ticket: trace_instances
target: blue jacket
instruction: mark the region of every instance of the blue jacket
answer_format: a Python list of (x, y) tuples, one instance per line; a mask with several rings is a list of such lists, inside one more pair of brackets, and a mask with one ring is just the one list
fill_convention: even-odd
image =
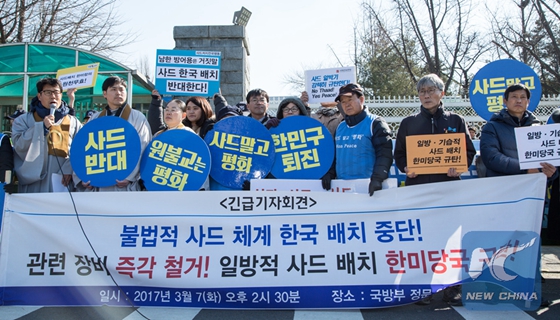
[[(337, 155), (330, 171), (331, 176), (336, 176), (342, 180), (335, 168), (342, 165), (349, 166), (357, 166), (364, 172), (371, 173), (370, 179), (380, 181), (380, 182), (386, 179), (393, 161), (392, 150), (391, 131), (384, 119), (380, 117), (370, 117), (366, 107), (364, 106), (362, 112), (353, 116), (344, 115), (345, 120), (340, 123), (335, 134), (336, 139)], [(355, 159), (350, 163), (340, 163), (345, 159), (338, 159), (339, 144), (343, 142), (339, 139), (339, 129), (345, 126), (348, 130), (345, 132), (349, 135), (353, 128), (357, 128), (358, 124), (362, 123), (367, 117), (367, 123), (372, 125), (369, 129), (368, 140), (373, 147), (374, 153), (371, 153), (372, 161), (365, 165), (371, 164), (374, 168), (364, 168), (364, 163), (356, 163)], [(356, 132), (362, 134), (363, 130)], [(367, 178), (364, 174), (363, 178)]]
[(521, 174), (527, 173), (527, 170), (521, 170), (519, 163), (515, 135), (514, 131), (515, 127), (521, 127), (539, 125), (540, 121), (529, 111), (526, 111), (521, 121), (517, 118), (510, 115), (505, 108), (499, 112), (493, 115), (490, 120), (484, 127), (481, 134), (480, 143), (480, 152), (482, 160), (487, 169), (487, 177)]

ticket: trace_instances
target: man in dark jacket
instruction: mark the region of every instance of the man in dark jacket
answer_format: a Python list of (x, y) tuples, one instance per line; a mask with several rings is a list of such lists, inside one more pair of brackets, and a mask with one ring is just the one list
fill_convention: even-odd
[(335, 136), (336, 152), (333, 168), (322, 179), (323, 189), (331, 190), (331, 180), (335, 178), (344, 180), (370, 178), (369, 191), (370, 197), (376, 191), (382, 189), (382, 181), (386, 179), (392, 163), (392, 150), (391, 131), (384, 119), (368, 112), (367, 107), (363, 105), (365, 100), (362, 89), (358, 84), (350, 83), (339, 89), (339, 94), (334, 101), (340, 101), (345, 114), (344, 121), (340, 123), (336, 130)]
[[(521, 170), (518, 158), (514, 128), (528, 126), (539, 125), (540, 121), (527, 109), (530, 99), (530, 91), (524, 84), (515, 84), (508, 87), (504, 93), (504, 103), (506, 108), (493, 115), (490, 120), (483, 128), (480, 141), (480, 149), (481, 157), (486, 167), (488, 177), (532, 173), (537, 173), (540, 169)], [(541, 162), (542, 171), (550, 179), (556, 172), (556, 168), (549, 163)]]
[(279, 120), (275, 117), (270, 116), (267, 112), (269, 104), (269, 98), (268, 94), (265, 90), (261, 89), (254, 89), (249, 91), (246, 97), (247, 107), (250, 113), (248, 116), (262, 123), (267, 129), (278, 126)]
[[(521, 170), (518, 158), (517, 147), (514, 129), (520, 127), (539, 125), (540, 121), (527, 109), (530, 102), (530, 90), (523, 84), (518, 83), (509, 86), (504, 93), (504, 103), (506, 108), (493, 115), (490, 120), (484, 127), (481, 134), (480, 143), (480, 152), (482, 160), (486, 168), (486, 176), (489, 177), (543, 172), (547, 177), (549, 184), (559, 176), (555, 166), (545, 162), (540, 163), (542, 169), (535, 169)], [(542, 299), (541, 306), (548, 306), (550, 301)], [(541, 271), (538, 263), (537, 270)]]
[(414, 115), (404, 118), (400, 124), (397, 136), (394, 155), (395, 162), (400, 171), (407, 175), (405, 185), (414, 185), (428, 183), (456, 180), (460, 180), (460, 173), (454, 168), (450, 168), (446, 174), (427, 174), (419, 175), (407, 169), (406, 137), (412, 135), (438, 134), (451, 133), (464, 133), (465, 137), (467, 152), (467, 163), (471, 164), (476, 152), (468, 131), (464, 118), (454, 113), (444, 110), (442, 99), (445, 94), (443, 81), (436, 74), (430, 74), (421, 78), (417, 84), (417, 88), (421, 103), (420, 112)]
[[(405, 186), (456, 180), (460, 180), (460, 173), (454, 168), (450, 168), (446, 174), (425, 174), (419, 175), (409, 170), (407, 164), (406, 137), (410, 135), (442, 134), (451, 133), (462, 133), (465, 135), (467, 159), (467, 163), (471, 164), (476, 153), (476, 150), (473, 144), (464, 119), (460, 115), (444, 110), (443, 102), (441, 101), (445, 94), (443, 81), (436, 74), (428, 74), (420, 79), (417, 84), (417, 88), (421, 103), (420, 112), (402, 120), (398, 131), (394, 155), (396, 164), (400, 171), (405, 172), (407, 177), (405, 182)], [(461, 286), (453, 286), (445, 289), (443, 300), (452, 305), (461, 305)], [(430, 296), (418, 302), (418, 304), (426, 305), (431, 302), (432, 297)]]

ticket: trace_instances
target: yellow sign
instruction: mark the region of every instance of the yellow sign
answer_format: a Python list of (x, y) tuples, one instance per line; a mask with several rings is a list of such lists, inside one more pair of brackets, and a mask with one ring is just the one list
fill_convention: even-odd
[(93, 64), (85, 65), (62, 69), (58, 70), (56, 77), (61, 81), (64, 91), (73, 88), (79, 89), (82, 88), (86, 88), (95, 86), (96, 81), (99, 67), (99, 63), (95, 63)]
[(454, 168), (459, 172), (466, 172), (468, 169), (466, 150), (466, 137), (464, 133), (454, 133), (450, 134), (411, 135), (406, 137), (407, 161), (408, 171), (418, 174), (436, 174), (447, 173), (450, 168)]

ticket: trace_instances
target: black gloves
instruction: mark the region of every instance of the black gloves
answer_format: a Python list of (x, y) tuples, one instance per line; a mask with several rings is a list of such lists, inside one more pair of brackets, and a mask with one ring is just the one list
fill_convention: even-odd
[(144, 181), (141, 179), (139, 179), (138, 182), (139, 188), (140, 186), (140, 191), (147, 191), (146, 187), (145, 186)]
[(250, 180), (246, 180), (243, 182), (242, 189), (243, 190), (247, 191), (250, 190), (251, 186), (250, 188)]
[(272, 127), (277, 127), (279, 125), (280, 121), (278, 118), (270, 118), (265, 125), (266, 128), (269, 129)]
[(228, 104), (225, 98), (220, 93), (216, 93), (213, 97), (213, 101), (215, 108), (216, 115), (222, 108), (223, 108)]
[(369, 188), (369, 195), (371, 196), (373, 195), (375, 191), (383, 189), (382, 188), (382, 181), (377, 180), (377, 179), (372, 178), (370, 179)]
[(18, 191), (18, 186), (16, 184), (10, 183), (9, 184), (5, 184), (3, 187), (5, 192), (9, 194), (17, 193)]
[(331, 172), (328, 172), (321, 178), (322, 182), (322, 186), (324, 190), (330, 191), (331, 189), (331, 182), (334, 177), (333, 176)]

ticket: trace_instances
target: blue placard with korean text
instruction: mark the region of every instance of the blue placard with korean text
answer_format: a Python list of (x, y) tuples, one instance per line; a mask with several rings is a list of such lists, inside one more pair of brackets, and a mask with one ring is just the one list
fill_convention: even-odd
[(334, 141), (327, 128), (317, 120), (306, 116), (292, 116), (282, 119), (277, 127), (270, 129), (274, 143), (276, 155), (275, 160), (271, 171), (275, 178), (290, 179), (319, 179), (328, 171), (332, 164), (334, 157)]
[(537, 107), (541, 97), (542, 89), (540, 79), (533, 69), (521, 62), (509, 59), (504, 59), (492, 62), (483, 67), (477, 72), (470, 85), (469, 91), (471, 104), (473, 108), (480, 117), (488, 121), (494, 113), (498, 112), (504, 108), (503, 94), (508, 86), (513, 84), (520, 83), (526, 85), (531, 92), (530, 102), (528, 108), (529, 111), (534, 111)]
[(153, 139), (147, 147), (143, 154), (140, 169), (140, 173), (145, 185), (146, 189), (150, 191), (175, 191), (198, 190), (202, 187), (209, 174), (211, 162), (210, 152), (205, 142), (196, 134), (190, 131), (177, 129), (179, 130), (169, 130), (159, 135)]
[(135, 168), (140, 158), (141, 152), (141, 148), (140, 139), (136, 130), (129, 122), (121, 118), (109, 116), (95, 119), (87, 123), (76, 135), (72, 143), (70, 151), (70, 159), (72, 167), (77, 176), (83, 181), (90, 181), (91, 185), (95, 187), (107, 187), (115, 185), (117, 180), (125, 180)]
[(209, 97), (219, 92), (220, 80), (221, 52), (217, 51), (174, 50), (162, 50), (157, 50), (156, 67), (156, 89), (163, 95), (186, 96), (198, 96)]
[(205, 140), (209, 147), (212, 160), (210, 175), (214, 179), (220, 184), (226, 187), (234, 189), (242, 189), (244, 181), (252, 179), (262, 179), (270, 172), (275, 158), (274, 142), (270, 133), (260, 122), (248, 117), (239, 116), (226, 118), (218, 122), (210, 132), (206, 135)]

